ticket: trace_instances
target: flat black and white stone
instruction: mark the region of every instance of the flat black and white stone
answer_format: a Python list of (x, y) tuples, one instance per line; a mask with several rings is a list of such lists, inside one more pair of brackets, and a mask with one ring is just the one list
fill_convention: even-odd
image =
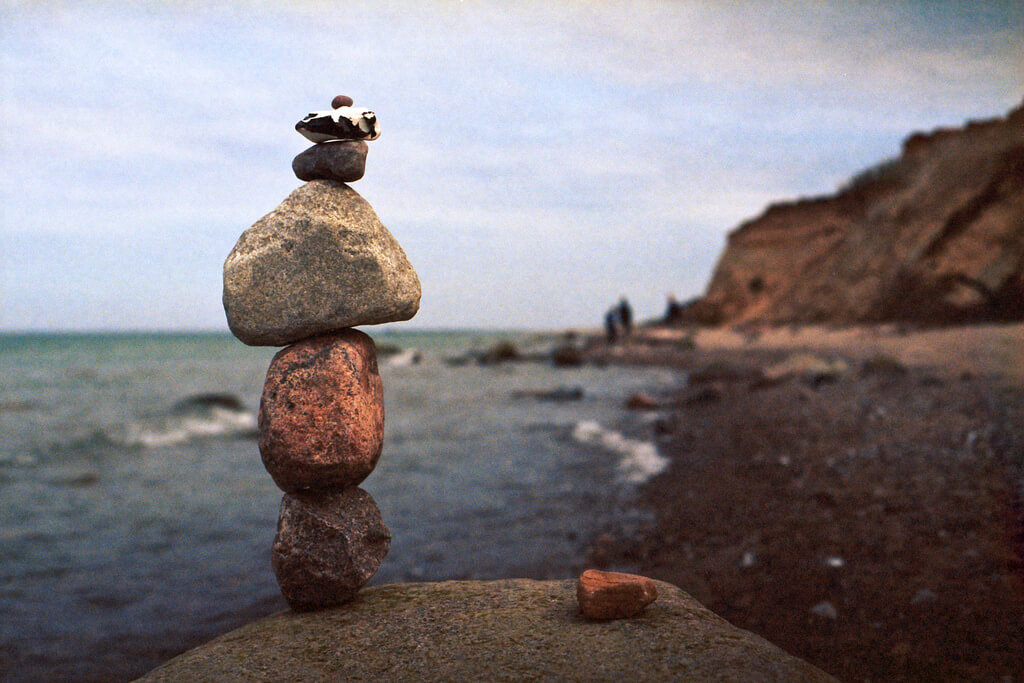
[(376, 140), (380, 135), (380, 130), (375, 113), (364, 108), (342, 106), (328, 111), (311, 112), (294, 126), (298, 132), (308, 139), (316, 143), (332, 140)]

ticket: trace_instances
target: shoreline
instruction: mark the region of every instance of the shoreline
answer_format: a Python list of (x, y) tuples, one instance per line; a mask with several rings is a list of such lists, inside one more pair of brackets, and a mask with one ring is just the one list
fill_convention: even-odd
[[(987, 326), (908, 331), (895, 328), (777, 328), (743, 333), (731, 330), (646, 328), (618, 347), (595, 343), (587, 353), (592, 362), (660, 364), (690, 373), (691, 386), (662, 398), (658, 448), (673, 464), (641, 488), (641, 498), (654, 513), (657, 522), (640, 537), (596, 540), (589, 549), (592, 561), (630, 563), (646, 576), (674, 583), (736, 626), (752, 631), (843, 680), (955, 678), (1019, 680), (1024, 653), (1024, 535), (1021, 502), (1024, 485), (1024, 369), (1024, 325)], [(803, 359), (788, 376), (770, 372), (795, 355)]]
[[(689, 345), (701, 353), (748, 351), (787, 353), (806, 351), (838, 354), (848, 359), (861, 361), (880, 356), (888, 356), (909, 367), (925, 368), (951, 377), (967, 372), (1000, 377), (1008, 382), (1024, 384), (1024, 323), (997, 323), (926, 328), (907, 327), (890, 323), (886, 324), (837, 327), (818, 325), (792, 326), (747, 326), (741, 329), (726, 327), (682, 327), (655, 325), (639, 328), (631, 339), (633, 346), (628, 362), (643, 361), (643, 356), (665, 348), (678, 350)], [(685, 357), (663, 359), (673, 365)]]

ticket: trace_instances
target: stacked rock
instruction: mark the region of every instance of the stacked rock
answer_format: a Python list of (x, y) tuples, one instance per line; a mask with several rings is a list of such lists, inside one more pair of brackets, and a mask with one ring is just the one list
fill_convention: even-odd
[(383, 391), (373, 339), (353, 327), (409, 319), (417, 313), (421, 292), (417, 275), (400, 246), (363, 198), (345, 183), (363, 177), (368, 141), (380, 136), (374, 113), (352, 107), (352, 99), (340, 95), (332, 103), (332, 111), (312, 113), (295, 125), (298, 131), (317, 144), (297, 156), (292, 169), (306, 183), (243, 233), (224, 263), (223, 303), (231, 332), (247, 345), (286, 346), (273, 357), (265, 382), (259, 411), (259, 447), (263, 463), (284, 494), (272, 551), (272, 566), (284, 596), (293, 610), (306, 611), (348, 602), (379, 568), (390, 546), (390, 535), (371, 495), (357, 486), (372, 472), (382, 452), (384, 419)]

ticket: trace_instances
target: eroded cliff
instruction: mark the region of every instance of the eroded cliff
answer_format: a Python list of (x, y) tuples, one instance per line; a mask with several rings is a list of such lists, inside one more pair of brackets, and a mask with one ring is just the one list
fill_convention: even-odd
[(846, 323), (903, 320), (932, 324), (1024, 319), (1024, 104), (1002, 118), (969, 123), (962, 128), (914, 134), (905, 141), (899, 157), (859, 174), (835, 195), (772, 205), (761, 215), (732, 231), (705, 295), (686, 310), (687, 320), (710, 324), (755, 322), (774, 323)]

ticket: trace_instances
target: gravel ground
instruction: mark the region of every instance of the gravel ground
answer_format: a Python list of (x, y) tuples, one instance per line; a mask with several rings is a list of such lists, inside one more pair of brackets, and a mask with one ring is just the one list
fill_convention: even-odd
[(662, 399), (661, 417), (653, 423), (661, 452), (673, 461), (668, 471), (645, 485), (643, 495), (658, 521), (634, 538), (597, 537), (590, 546), (590, 560), (597, 566), (629, 565), (651, 577), (676, 584), (735, 625), (753, 631), (844, 680), (1024, 680), (1024, 536), (1020, 486), (1024, 476), (1024, 385), (1004, 375), (908, 367), (891, 357), (855, 358), (822, 352), (786, 377), (766, 377), (765, 370), (792, 355), (784, 350), (696, 350), (637, 344), (591, 350), (589, 360), (666, 364), (691, 373), (690, 386)]

